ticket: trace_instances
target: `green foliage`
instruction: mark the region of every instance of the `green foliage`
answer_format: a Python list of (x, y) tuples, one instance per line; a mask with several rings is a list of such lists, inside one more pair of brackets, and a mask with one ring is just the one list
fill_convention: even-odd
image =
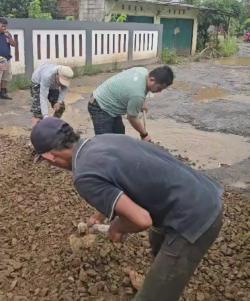
[(208, 31), (207, 31), (210, 25), (214, 25), (217, 28), (219, 28), (224, 31), (225, 38), (229, 34), (238, 35), (241, 31), (241, 25), (244, 19), (244, 8), (242, 3), (236, 0), (197, 0), (195, 5), (201, 5), (209, 8), (214, 10), (201, 11), (201, 12), (198, 18), (198, 39), (197, 48), (200, 50), (204, 49), (207, 45), (209, 41), (210, 37)]
[(125, 14), (112, 14), (111, 18), (111, 22), (115, 22), (122, 23), (126, 22), (127, 19), (127, 15)]
[(0, 14), (3, 16), (7, 17), (26, 18), (28, 17), (28, 9), (30, 1), (31, 0), (1, 0), (0, 3)]
[[(37, 15), (38, 9), (39, 9), (37, 3), (33, 3), (37, 1), (29, 0), (0, 0), (0, 15), (3, 16), (13, 18), (27, 18), (29, 17), (29, 13), (33, 15), (33, 14)], [(58, 18), (60, 17), (57, 9), (57, 0), (40, 0), (40, 11), (41, 15), (38, 14), (40, 18), (44, 18), (48, 19), (50, 15), (54, 18)], [(30, 12), (30, 8), (32, 10), (31, 12)], [(32, 9), (30, 7), (32, 6)]]
[(169, 50), (168, 48), (164, 48), (162, 52), (162, 62), (165, 64), (178, 64), (180, 62), (175, 50)]
[(52, 17), (50, 13), (43, 13), (41, 8), (41, 4), (40, 0), (33, 0), (30, 4), (28, 10), (28, 15), (30, 18), (39, 19), (52, 19)]
[(65, 20), (66, 19), (68, 21), (75, 21), (75, 17), (73, 16), (66, 16)]
[(102, 71), (100, 67), (101, 66), (91, 65), (86, 65), (84, 68), (84, 75), (94, 75), (100, 73)]
[(41, 2), (41, 4), (42, 12), (46, 13), (50, 13), (53, 19), (60, 19), (61, 17), (61, 16), (58, 10), (57, 0), (40, 0)]
[(100, 66), (96, 65), (87, 65), (83, 67), (77, 67), (73, 68), (74, 70), (74, 77), (80, 77), (85, 75), (89, 75), (89, 76), (98, 74), (99, 73), (103, 72), (103, 71)]
[(12, 81), (10, 82), (9, 89), (11, 91), (20, 90), (24, 90), (29, 88), (31, 84), (30, 80), (24, 75), (18, 75), (14, 76)]
[(244, 21), (243, 26), (244, 29), (249, 31), (250, 29), (250, 18), (248, 18)]
[(221, 56), (226, 57), (232, 56), (236, 54), (239, 50), (238, 44), (237, 43), (237, 39), (234, 37), (229, 37), (219, 43), (219, 45), (218, 50), (221, 55)]

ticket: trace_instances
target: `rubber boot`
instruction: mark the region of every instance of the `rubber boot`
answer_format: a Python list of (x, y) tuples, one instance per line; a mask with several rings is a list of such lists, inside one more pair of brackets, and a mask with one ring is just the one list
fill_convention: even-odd
[(12, 99), (9, 95), (8, 97), (7, 90), (6, 88), (2, 88), (1, 90), (0, 97), (1, 99), (12, 100)]

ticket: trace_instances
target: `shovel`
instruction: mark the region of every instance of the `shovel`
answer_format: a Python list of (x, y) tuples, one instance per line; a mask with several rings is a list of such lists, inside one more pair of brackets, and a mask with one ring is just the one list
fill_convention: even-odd
[(147, 120), (146, 112), (144, 109), (142, 112), (143, 122), (144, 129), (146, 132), (146, 118)]

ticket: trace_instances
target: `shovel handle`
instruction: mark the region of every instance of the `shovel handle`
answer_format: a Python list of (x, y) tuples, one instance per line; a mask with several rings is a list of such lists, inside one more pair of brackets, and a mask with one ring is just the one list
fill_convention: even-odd
[(145, 132), (146, 130), (146, 119), (147, 119), (146, 115), (146, 111), (144, 109), (142, 112), (143, 120), (143, 124)]

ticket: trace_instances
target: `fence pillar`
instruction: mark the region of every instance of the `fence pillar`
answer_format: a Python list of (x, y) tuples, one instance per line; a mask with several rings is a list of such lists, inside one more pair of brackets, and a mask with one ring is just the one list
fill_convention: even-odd
[(128, 48), (128, 62), (132, 62), (133, 60), (133, 37), (134, 29), (129, 29), (129, 33)]
[(31, 78), (34, 68), (34, 59), (33, 44), (36, 41), (33, 41), (33, 29), (27, 26), (24, 31), (24, 38), (25, 44), (24, 42), (25, 60), (25, 65), (26, 75), (30, 78)]
[(92, 63), (92, 30), (90, 29), (86, 29), (86, 65), (91, 65)]

